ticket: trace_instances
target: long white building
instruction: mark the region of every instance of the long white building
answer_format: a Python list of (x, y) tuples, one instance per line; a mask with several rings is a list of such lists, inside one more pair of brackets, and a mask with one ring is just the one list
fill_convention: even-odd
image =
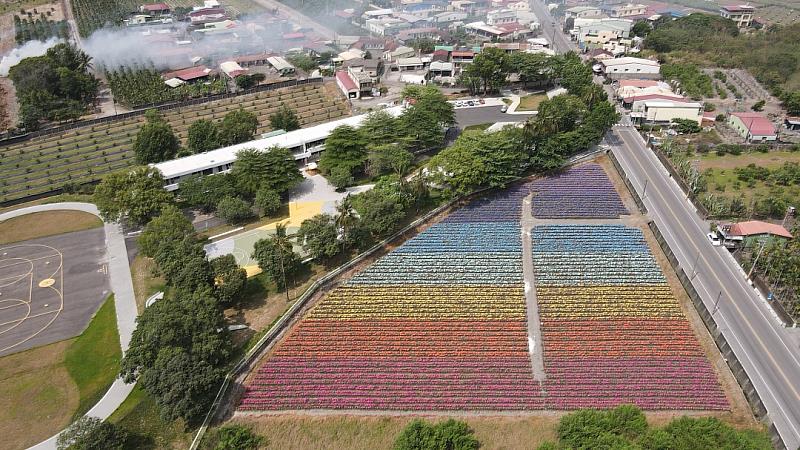
[[(203, 153), (188, 156), (152, 165), (161, 172), (165, 180), (165, 189), (172, 191), (178, 189), (181, 180), (193, 175), (211, 175), (219, 173), (228, 172), (231, 168), (238, 152), (244, 149), (256, 149), (264, 152), (273, 147), (282, 147), (288, 149), (299, 164), (305, 164), (311, 161), (315, 161), (323, 150), (325, 141), (334, 129), (340, 126), (346, 125), (358, 127), (368, 115), (364, 114), (333, 121), (289, 132), (284, 134), (268, 137), (226, 147)], [(399, 116), (403, 109), (402, 105), (383, 110), (395, 117)]]

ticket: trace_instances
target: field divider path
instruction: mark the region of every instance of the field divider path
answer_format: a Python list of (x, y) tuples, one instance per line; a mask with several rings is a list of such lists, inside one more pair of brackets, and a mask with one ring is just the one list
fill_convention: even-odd
[(521, 228), (522, 240), (522, 262), (526, 303), (528, 334), (528, 344), (534, 379), (541, 383), (546, 379), (543, 357), (543, 345), (536, 289), (535, 275), (533, 266), (532, 243), (530, 234), (535, 222), (532, 213), (531, 203), (534, 194), (532, 192), (522, 200)]

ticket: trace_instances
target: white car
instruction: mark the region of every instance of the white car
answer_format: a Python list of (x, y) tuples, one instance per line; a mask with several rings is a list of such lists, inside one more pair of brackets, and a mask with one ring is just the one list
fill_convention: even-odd
[(713, 246), (719, 246), (722, 244), (721, 241), (716, 233), (709, 232), (707, 235), (708, 239), (709, 239)]
[(463, 101), (456, 101), (454, 105), (456, 107), (462, 107), (466, 106), (466, 103)]

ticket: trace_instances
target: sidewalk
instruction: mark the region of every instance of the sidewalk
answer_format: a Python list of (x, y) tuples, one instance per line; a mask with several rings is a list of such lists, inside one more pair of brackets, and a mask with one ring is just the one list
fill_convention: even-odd
[[(133, 288), (125, 241), (121, 228), (118, 223), (105, 223), (104, 228), (106, 239), (106, 251), (111, 289), (115, 296), (116, 316), (121, 348), (124, 354), (128, 349), (132, 333), (136, 325), (137, 310)], [(106, 420), (121, 404), (133, 388), (135, 384), (126, 384), (118, 377), (103, 397), (85, 415)], [(53, 204), (39, 205), (10, 211), (0, 215), (0, 221), (31, 213), (47, 211), (68, 210), (80, 211), (99, 216), (96, 206), (88, 203), (67, 202)], [(51, 438), (32, 447), (37, 450), (55, 450), (58, 433)]]

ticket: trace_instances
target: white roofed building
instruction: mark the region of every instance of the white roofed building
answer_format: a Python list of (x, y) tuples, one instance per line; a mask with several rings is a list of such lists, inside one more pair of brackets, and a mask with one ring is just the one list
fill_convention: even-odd
[[(255, 149), (261, 151), (266, 151), (275, 146), (286, 148), (290, 151), (297, 162), (303, 164), (317, 160), (324, 147), (325, 140), (335, 128), (344, 125), (359, 127), (367, 115), (363, 114), (289, 132), (279, 135), (255, 140), (185, 157), (150, 165), (161, 171), (165, 181), (165, 189), (172, 191), (178, 189), (181, 180), (193, 175), (211, 175), (230, 171), (239, 151), (246, 149)], [(385, 109), (386, 112), (396, 117), (402, 113), (404, 107), (398, 106)]]
[(610, 79), (660, 79), (660, 64), (656, 61), (647, 59), (630, 57), (624, 57), (622, 58), (606, 59), (599, 62), (601, 66), (603, 74)]

